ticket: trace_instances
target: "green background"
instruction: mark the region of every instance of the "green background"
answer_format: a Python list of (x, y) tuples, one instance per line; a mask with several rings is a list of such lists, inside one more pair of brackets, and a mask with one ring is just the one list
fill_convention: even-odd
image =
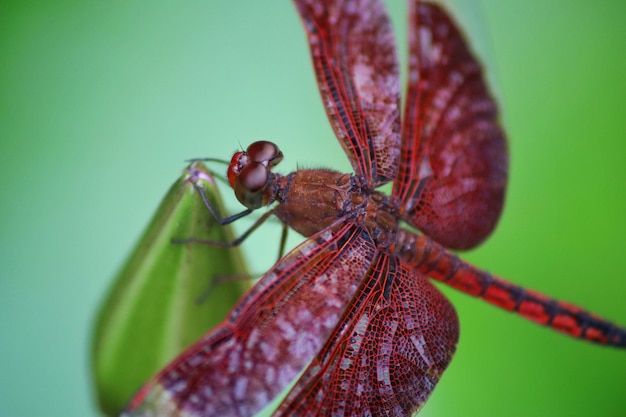
[[(95, 417), (87, 353), (95, 311), (111, 280), (170, 184), (177, 178), (186, 158), (205, 156), (229, 158), (233, 151), (258, 139), (274, 140), (286, 154), (281, 171), (318, 166), (350, 170), (320, 104), (301, 25), (290, 2), (168, 1), (27, 1), (0, 2), (0, 172), (2, 197), (0, 213), (0, 416)], [(567, 0), (489, 1), (465, 4), (476, 33), (471, 35), (488, 53), (487, 63), (496, 77), (510, 141), (511, 172), (505, 212), (495, 235), (483, 246), (465, 258), (512, 281), (582, 305), (626, 325), (624, 245), (626, 193), (626, 2)], [(434, 416), (489, 415), (606, 416), (626, 415), (626, 353), (571, 340), (453, 291), (446, 291), (458, 310), (462, 328), (459, 350), (422, 415)], [(258, 233), (243, 247), (253, 271), (264, 272), (275, 260), (280, 229), (274, 223)], [(399, 36), (404, 60), (405, 3), (388, 1)], [(231, 210), (240, 209), (231, 198)]]

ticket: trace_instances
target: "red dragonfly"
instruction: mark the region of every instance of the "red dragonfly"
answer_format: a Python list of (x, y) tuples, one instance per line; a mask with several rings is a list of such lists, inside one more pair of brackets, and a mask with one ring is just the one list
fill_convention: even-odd
[[(356, 173), (350, 175), (330, 170), (301, 170), (284, 176), (271, 172), (283, 155), (271, 142), (256, 142), (234, 155), (227, 173), (238, 200), (250, 210), (274, 204), (261, 220), (272, 214), (308, 239), (275, 264), (219, 325), (151, 380), (132, 401), (124, 415), (213, 416), (249, 416), (258, 412), (293, 383), (274, 415), (377, 415), (409, 416), (423, 406), (455, 352), (459, 330), (455, 309), (427, 278), (433, 278), (553, 329), (595, 343), (626, 348), (626, 330), (577, 307), (516, 286), (464, 262), (448, 250), (474, 248), (491, 233), (500, 215), (506, 186), (508, 159), (505, 139), (498, 122), (498, 111), (483, 79), (481, 68), (446, 12), (435, 4), (411, 1), (409, 80), (402, 126), (400, 122), (398, 65), (391, 27), (381, 0), (328, 1), (294, 0), (305, 27), (323, 102), (334, 130)], [(392, 196), (380, 193), (377, 188), (392, 181)], [(404, 223), (421, 231), (409, 230)]]

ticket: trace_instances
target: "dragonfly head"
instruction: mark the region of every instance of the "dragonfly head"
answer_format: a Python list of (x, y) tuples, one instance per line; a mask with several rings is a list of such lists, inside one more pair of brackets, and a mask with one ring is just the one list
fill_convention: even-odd
[(271, 168), (277, 165), (283, 158), (283, 154), (274, 143), (267, 141), (258, 141), (253, 143), (244, 151), (236, 152), (233, 156), (228, 168), (227, 175), (231, 186), (234, 190), (237, 198), (245, 207), (252, 209), (256, 209), (261, 207), (270, 203), (270, 196), (266, 192), (269, 180)]

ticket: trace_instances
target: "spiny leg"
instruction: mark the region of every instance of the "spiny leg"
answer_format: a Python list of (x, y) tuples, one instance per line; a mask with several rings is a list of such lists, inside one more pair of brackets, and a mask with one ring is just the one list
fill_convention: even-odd
[[(234, 247), (238, 246), (254, 231), (262, 224), (273, 214), (274, 210), (272, 209), (263, 214), (260, 218), (256, 220), (254, 224), (249, 228), (240, 236), (232, 241), (228, 242), (213, 241), (209, 241), (193, 237), (189, 238), (179, 239), (173, 238), (170, 242), (179, 244), (190, 243), (194, 243), (206, 245), (210, 246), (223, 247)], [(230, 216), (228, 219), (235, 216)], [(252, 210), (246, 210), (250, 212)]]

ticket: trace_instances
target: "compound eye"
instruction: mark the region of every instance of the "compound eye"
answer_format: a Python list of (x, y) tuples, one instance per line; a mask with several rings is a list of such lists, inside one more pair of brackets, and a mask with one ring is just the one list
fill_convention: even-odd
[(254, 192), (259, 190), (265, 187), (267, 183), (268, 177), (268, 170), (263, 164), (258, 162), (253, 162), (244, 167), (239, 177), (238, 183), (242, 185), (246, 190)]
[(243, 169), (249, 162), (248, 155), (244, 152), (236, 152), (231, 159), (227, 172), (227, 175), (230, 185), (234, 188), (236, 180), (240, 175)]
[(258, 141), (253, 143), (247, 148), (247, 152), (250, 157), (253, 161), (263, 163), (267, 166), (272, 167), (278, 164), (283, 158), (283, 154), (274, 143), (267, 141)]
[(234, 188), (235, 194), (240, 203), (251, 209), (256, 209), (263, 206), (264, 195), (269, 176), (269, 170), (263, 163), (257, 162), (253, 162), (244, 167), (235, 184)]

